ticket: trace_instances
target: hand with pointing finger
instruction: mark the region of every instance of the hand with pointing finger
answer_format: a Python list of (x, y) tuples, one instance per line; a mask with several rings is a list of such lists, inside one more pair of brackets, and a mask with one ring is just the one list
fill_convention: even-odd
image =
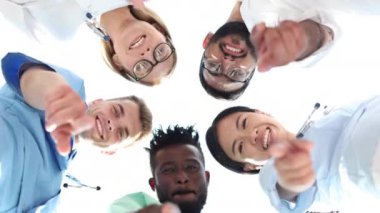
[(282, 21), (279, 26), (273, 27), (267, 27), (264, 22), (257, 25), (253, 28), (250, 38), (252, 43), (256, 49), (258, 54), (258, 70), (263, 72), (269, 70), (274, 67), (279, 66), (287, 65), (287, 64), (300, 58), (305, 52), (309, 48), (308, 38), (306, 33), (301, 23), (296, 22), (292, 21)]
[(71, 88), (67, 85), (61, 85), (48, 94), (45, 99), (45, 124), (47, 131), (51, 132), (51, 135), (56, 143), (57, 148), (58, 152), (64, 155), (70, 153), (71, 147), (70, 140), (72, 136), (91, 128), (94, 124), (94, 119), (90, 116), (86, 114), (87, 107), (85, 103), (81, 99), (79, 95)]
[(275, 159), (275, 168), (278, 174), (278, 184), (285, 189), (292, 192), (296, 193), (300, 193), (306, 190), (314, 184), (315, 180), (315, 173), (314, 171), (311, 157), (312, 143), (303, 139), (295, 139), (290, 141), (276, 144), (272, 146), (269, 150), (271, 154)]

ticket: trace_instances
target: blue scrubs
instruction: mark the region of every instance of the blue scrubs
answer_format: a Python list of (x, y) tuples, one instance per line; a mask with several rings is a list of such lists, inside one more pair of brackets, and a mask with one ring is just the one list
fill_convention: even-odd
[(60, 191), (63, 172), (67, 169), (68, 162), (74, 157), (76, 151), (72, 151), (68, 156), (61, 156), (55, 148), (55, 144), (50, 135), (44, 128), (44, 113), (28, 105), (22, 97), (20, 86), (20, 78), (25, 68), (35, 65), (43, 66), (52, 71), (61, 74), (72, 88), (85, 100), (85, 93), (83, 80), (69, 71), (62, 68), (47, 64), (20, 53), (8, 53), (2, 60), (2, 67), (3, 73), (6, 83), (0, 90), (0, 212), (34, 212), (38, 210), (42, 212), (52, 212), (55, 207)]

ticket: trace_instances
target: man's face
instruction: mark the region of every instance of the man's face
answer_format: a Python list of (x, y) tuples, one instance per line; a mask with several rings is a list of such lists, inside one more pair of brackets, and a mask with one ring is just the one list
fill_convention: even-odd
[(174, 145), (162, 149), (157, 152), (154, 159), (155, 163), (154, 173), (155, 179), (155, 189), (156, 187), (158, 197), (161, 203), (163, 202), (170, 201), (179, 205), (182, 213), (193, 213), (200, 212), (206, 202), (207, 194), (207, 190), (209, 175), (205, 170), (200, 153), (197, 148), (191, 145)]
[(121, 100), (123, 101), (115, 100), (109, 101), (101, 100), (97, 100), (90, 104), (88, 111), (89, 115), (95, 118), (95, 124), (93, 128), (83, 133), (82, 136), (104, 146), (110, 145), (121, 141), (121, 140), (136, 136), (142, 131), (142, 126), (141, 122), (139, 118), (139, 106), (134, 102), (130, 100)]
[(206, 38), (204, 45), (206, 46), (203, 61), (203, 75), (207, 84), (217, 90), (226, 92), (235, 91), (241, 88), (248, 83), (256, 65), (256, 59), (253, 47), (249, 40), (249, 32), (243, 22), (228, 22), (220, 28), (218, 30), (214, 35), (209, 34), (208, 38)]

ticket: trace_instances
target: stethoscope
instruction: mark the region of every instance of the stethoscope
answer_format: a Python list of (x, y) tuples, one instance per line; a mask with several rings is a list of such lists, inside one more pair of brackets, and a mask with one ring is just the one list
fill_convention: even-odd
[(86, 15), (86, 23), (89, 28), (97, 35), (101, 37), (104, 41), (110, 41), (110, 38), (108, 34), (101, 28), (96, 20), (96, 18), (89, 12), (87, 12)]
[[(312, 118), (316, 111), (318, 111), (320, 109), (321, 105), (319, 102), (316, 102), (314, 105), (312, 112), (310, 113), (305, 121), (298, 132), (296, 136), (297, 138), (301, 138), (304, 137), (305, 132), (311, 127), (314, 122), (314, 120), (312, 120)], [(330, 109), (329, 110), (327, 105), (326, 104), (323, 108), (324, 110), (323, 115), (327, 115), (333, 108)]]
[(72, 181), (78, 185), (71, 185), (67, 183), (64, 183), (63, 186), (65, 188), (72, 187), (76, 188), (80, 188), (84, 187), (94, 189), (98, 191), (102, 189), (101, 188), (100, 186), (91, 186), (84, 184), (79, 180), (75, 177), (69, 174), (66, 174), (65, 176)]

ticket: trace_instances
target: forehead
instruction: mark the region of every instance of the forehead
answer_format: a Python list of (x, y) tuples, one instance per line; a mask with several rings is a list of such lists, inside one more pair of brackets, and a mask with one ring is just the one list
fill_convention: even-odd
[(163, 164), (166, 163), (181, 163), (186, 161), (190, 159), (196, 160), (200, 163), (202, 162), (201, 158), (201, 154), (200, 152), (195, 146), (186, 144), (181, 144), (179, 145), (173, 145), (160, 149), (156, 154), (154, 158), (155, 159), (155, 163), (158, 167)]

